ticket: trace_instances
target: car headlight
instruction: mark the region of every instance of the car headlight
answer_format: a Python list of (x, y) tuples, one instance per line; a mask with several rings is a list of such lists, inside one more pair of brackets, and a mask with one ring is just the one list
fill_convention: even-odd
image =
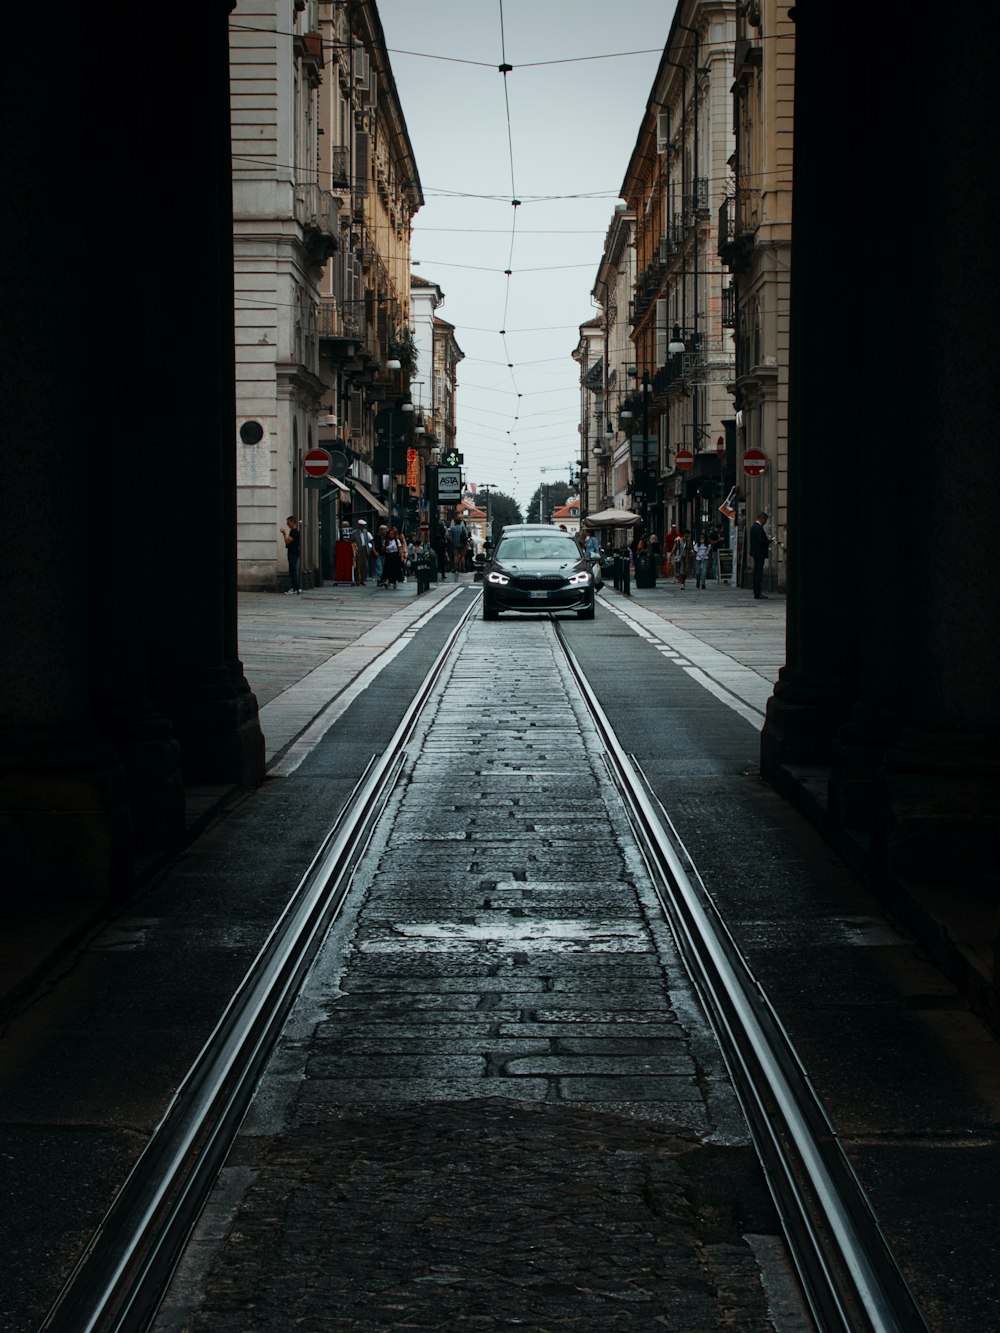
[(493, 570), (486, 576), (486, 582), (497, 585), (506, 585), (510, 582), (510, 578), (506, 575), (498, 571)]
[(588, 571), (579, 571), (570, 576), (568, 581), (570, 586), (579, 586), (591, 583), (592, 576)]

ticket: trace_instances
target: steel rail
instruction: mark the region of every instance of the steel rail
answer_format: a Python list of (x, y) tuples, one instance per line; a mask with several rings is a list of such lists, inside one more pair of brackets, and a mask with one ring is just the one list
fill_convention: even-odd
[(257, 1083), (323, 939), (344, 903), (355, 867), (366, 846), (387, 795), (399, 776), (405, 747), (458, 638), (479, 602), (474, 599), (446, 640), (382, 755), (373, 757), (213, 1031), (191, 1067), (42, 1324), (39, 1333), (130, 1333), (147, 1328), (247, 1111)]
[(927, 1324), (891, 1252), (869, 1202), (820, 1101), (764, 991), (755, 980), (668, 817), (634, 758), (626, 754), (557, 622), (557, 637), (606, 749), (613, 776), (620, 789), (666, 917), (715, 1030), (740, 1101), (812, 1313), (822, 1333), (927, 1333)]

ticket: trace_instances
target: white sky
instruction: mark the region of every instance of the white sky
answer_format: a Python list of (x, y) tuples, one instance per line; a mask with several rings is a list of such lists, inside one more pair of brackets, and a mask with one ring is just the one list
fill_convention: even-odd
[[(466, 482), (492, 486), (515, 498), (523, 510), (541, 482), (568, 481), (570, 463), (579, 458), (579, 371), (571, 357), (581, 324), (596, 314), (591, 296), (601, 252), (675, 8), (668, 0), (377, 0), (387, 46), (426, 202), (415, 218), (412, 245), (415, 272), (440, 286), (446, 298), (437, 314), (454, 325), (465, 359), (459, 366), (457, 425)], [(504, 59), (516, 68), (504, 78), (497, 68)]]

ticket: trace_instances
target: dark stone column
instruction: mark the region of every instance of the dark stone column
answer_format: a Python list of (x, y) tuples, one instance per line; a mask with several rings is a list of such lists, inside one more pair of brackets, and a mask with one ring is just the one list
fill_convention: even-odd
[[(1000, 485), (996, 424), (1000, 410), (1000, 353), (995, 319), (1000, 290), (996, 256), (1000, 185), (988, 165), (1000, 159), (1000, 134), (995, 113), (995, 65), (979, 7), (967, 0), (950, 8), (944, 21), (937, 10), (925, 17), (933, 26), (935, 80), (906, 81), (911, 166), (928, 185), (920, 194), (918, 283), (903, 313), (917, 328), (901, 391), (915, 407), (915, 425), (907, 454), (918, 500), (912, 516), (918, 537), (913, 549), (908, 725), (885, 759), (882, 812), (886, 862), (894, 875), (947, 882), (957, 894), (985, 894), (1000, 902), (1000, 680), (1000, 630), (991, 540)], [(944, 114), (937, 93), (942, 85), (957, 89)], [(994, 38), (998, 24), (993, 14), (985, 23)]]
[(196, 41), (185, 23), (164, 23), (157, 29), (155, 69), (144, 66), (144, 103), (149, 109), (147, 206), (161, 240), (143, 288), (151, 294), (143, 327), (144, 378), (155, 397), (144, 419), (143, 443), (155, 461), (155, 479), (142, 504), (153, 558), (148, 567), (147, 599), (154, 610), (148, 625), (149, 668), (154, 700), (172, 722), (180, 742), (186, 781), (252, 785), (262, 780), (264, 747), (255, 704), (237, 655), (235, 409), (231, 164), (229, 131), (227, 6), (218, 3), (198, 12)]
[[(124, 892), (131, 876), (133, 843), (124, 769), (94, 722), (91, 704), (89, 593), (96, 566), (89, 545), (89, 512), (97, 501), (88, 464), (97, 441), (85, 345), (92, 332), (86, 282), (73, 282), (73, 217), (88, 195), (91, 136), (71, 122), (72, 111), (85, 105), (85, 78), (95, 77), (83, 55), (64, 64), (58, 97), (30, 53), (38, 51), (37, 15), (14, 9), (5, 25), (6, 61), (0, 86), (4, 176), (0, 200), (0, 265), (4, 310), (0, 347), (0, 409), (3, 415), (3, 481), (0, 487), (0, 539), (4, 572), (0, 642), (0, 864), (3, 868), (5, 917), (62, 901), (77, 904)], [(59, 35), (67, 50), (78, 51), (76, 21), (68, 13)]]
[(861, 276), (845, 237), (842, 185), (853, 176), (852, 143), (841, 115), (832, 116), (828, 65), (829, 19), (817, 4), (796, 5), (795, 147), (790, 299), (789, 461), (787, 620), (786, 661), (768, 706), (761, 746), (761, 773), (781, 790), (784, 765), (828, 763), (833, 736), (846, 717), (856, 692), (859, 634), (857, 581), (845, 563), (854, 498), (845, 505), (846, 480), (832, 475), (833, 460), (843, 458), (850, 434), (851, 410), (844, 398), (845, 371), (852, 362), (852, 331), (841, 312), (860, 299)]

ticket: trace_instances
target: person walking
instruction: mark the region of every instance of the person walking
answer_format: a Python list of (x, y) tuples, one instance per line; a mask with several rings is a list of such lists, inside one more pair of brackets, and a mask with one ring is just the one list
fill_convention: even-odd
[(767, 512), (760, 512), (750, 528), (749, 543), (749, 553), (753, 562), (752, 583), (754, 600), (767, 600), (762, 591), (762, 586), (765, 563), (769, 557), (770, 541), (765, 526), (769, 517)]
[(377, 587), (381, 587), (383, 583), (383, 577), (385, 557), (385, 543), (388, 531), (388, 525), (383, 523), (373, 535), (373, 542), (372, 549), (373, 565)]
[(290, 587), (286, 591), (286, 595), (301, 594), (300, 573), (301, 536), (296, 517), (291, 515), (286, 518), (287, 530), (283, 526), (279, 530), (285, 542), (290, 582)]
[(372, 552), (373, 542), (366, 520), (358, 519), (355, 536), (357, 581), (358, 585), (364, 585), (367, 580), (369, 568), (369, 560)]
[(708, 531), (706, 540), (710, 551), (708, 571), (708, 577), (719, 580), (718, 552), (723, 543), (723, 536), (717, 525), (713, 524)]
[(437, 574), (443, 580), (448, 567), (448, 548), (447, 527), (438, 519), (433, 526), (433, 533), (430, 544), (437, 561)]
[(692, 550), (689, 530), (683, 529), (675, 540), (671, 554), (676, 580), (682, 591), (685, 587), (687, 575), (690, 569)]
[(705, 589), (708, 566), (711, 552), (705, 533), (701, 532), (694, 546), (693, 551), (697, 589)]
[(448, 546), (451, 553), (452, 570), (457, 581), (460, 572), (464, 569), (465, 559), (465, 554), (468, 544), (468, 531), (465, 525), (456, 515), (453, 519), (452, 524), (448, 531)]
[(402, 575), (401, 564), (401, 549), (400, 536), (397, 529), (394, 525), (388, 531), (385, 542), (385, 561), (383, 571), (383, 580), (380, 586), (395, 589)]

